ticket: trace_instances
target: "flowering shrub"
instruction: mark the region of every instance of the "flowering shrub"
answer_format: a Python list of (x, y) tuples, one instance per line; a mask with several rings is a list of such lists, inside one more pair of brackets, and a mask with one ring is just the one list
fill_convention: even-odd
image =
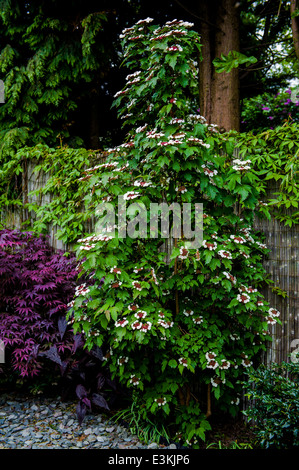
[(276, 95), (268, 93), (263, 94), (253, 98), (244, 99), (244, 107), (242, 111), (242, 127), (244, 131), (257, 131), (259, 132), (268, 129), (273, 129), (278, 126), (281, 126), (287, 122), (292, 123), (299, 123), (299, 90), (298, 87), (279, 92)]
[[(260, 235), (252, 230), (253, 211), (258, 211), (262, 187), (250, 161), (234, 160), (230, 139), (218, 139), (216, 125), (207, 125), (204, 118), (197, 113), (197, 62), (200, 58), (200, 41), (190, 24), (175, 20), (160, 27), (152, 25), (148, 17), (122, 33), (124, 59), (131, 72), (123, 89), (115, 95), (120, 117), (129, 128), (126, 142), (108, 151), (107, 161), (86, 170), (81, 178), (85, 186), (85, 203), (92, 212), (102, 214), (101, 222), (110, 219), (105, 228), (79, 240), (77, 252), (81, 274), (90, 279), (91, 284), (83, 285), (69, 306), (69, 321), (73, 324), (74, 332), (83, 333), (88, 350), (96, 345), (103, 350), (105, 366), (131, 394), (131, 400), (137, 405), (142, 419), (163, 423), (176, 438), (196, 447), (209, 428), (210, 400), (214, 408), (237, 413), (241, 390), (238, 381), (245, 371), (252, 367), (266, 341), (271, 339), (271, 325), (278, 320), (279, 312), (273, 311), (259, 291), (267, 279), (261, 262), (268, 251)], [(149, 217), (152, 203), (203, 203), (203, 244), (193, 249), (181, 232), (174, 237), (171, 253), (166, 247), (169, 242), (161, 224), (158, 237), (150, 235), (156, 232)], [(105, 207), (114, 213), (114, 221), (101, 213), (102, 202), (110, 203)], [(120, 202), (119, 195), (124, 197), (125, 209)], [(124, 213), (128, 215), (128, 225), (124, 224)], [(146, 217), (141, 213), (139, 208), (146, 208)], [(192, 209), (192, 224), (196, 213)]]
[(283, 362), (280, 364), (273, 363), (269, 368), (262, 365), (256, 370), (250, 372), (244, 385), (248, 397), (250, 406), (243, 413), (248, 417), (249, 421), (254, 420), (256, 435), (262, 448), (281, 449), (290, 449), (299, 446), (298, 431), (299, 401), (299, 389), (298, 378), (299, 366), (298, 362), (290, 363)]

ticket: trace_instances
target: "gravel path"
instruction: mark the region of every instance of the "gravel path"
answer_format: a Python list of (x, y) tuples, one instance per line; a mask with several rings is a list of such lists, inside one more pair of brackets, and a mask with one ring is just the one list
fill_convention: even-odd
[(75, 449), (79, 448), (92, 449), (176, 449), (175, 443), (167, 447), (159, 445), (154, 442), (147, 444), (141, 442), (124, 427), (119, 425), (100, 414), (88, 414), (80, 427), (76, 417), (76, 402), (63, 402), (53, 399), (6, 397), (0, 395), (0, 449)]

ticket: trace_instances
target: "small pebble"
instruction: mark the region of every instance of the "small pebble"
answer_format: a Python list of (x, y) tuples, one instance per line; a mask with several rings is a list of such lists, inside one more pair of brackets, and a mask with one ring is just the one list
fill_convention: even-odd
[(0, 408), (0, 449), (50, 449), (69, 448), (74, 449), (78, 448), (99, 449), (160, 449), (176, 448), (175, 443), (167, 447), (154, 443), (146, 443), (139, 441), (137, 437), (129, 432), (127, 428), (118, 424), (113, 426), (113, 420), (109, 419), (104, 415), (97, 413), (88, 413), (80, 427), (77, 419), (76, 410), (77, 402), (61, 402), (56, 399), (19, 397), (10, 395), (1, 397)]

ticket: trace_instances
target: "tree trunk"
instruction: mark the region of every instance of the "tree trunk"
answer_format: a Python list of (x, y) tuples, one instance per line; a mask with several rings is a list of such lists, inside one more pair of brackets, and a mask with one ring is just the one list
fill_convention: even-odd
[[(294, 46), (297, 59), (299, 60), (299, 16), (296, 16), (291, 19), (291, 23), (293, 38)], [(291, 16), (295, 11), (297, 9), (299, 9), (299, 2), (296, 0), (291, 0), (290, 9)]]
[(238, 69), (234, 69), (229, 73), (216, 73), (215, 68), (212, 63), (214, 59), (221, 56), (221, 54), (227, 55), (232, 50), (239, 51), (239, 16), (238, 7), (235, 0), (201, 0), (199, 3), (198, 17), (199, 21), (199, 33), (201, 34), (203, 59), (199, 66), (199, 79), (200, 105), (201, 113), (207, 120), (211, 124), (216, 124), (227, 131), (232, 129), (239, 130), (240, 126), (240, 106), (239, 83), (239, 74)]

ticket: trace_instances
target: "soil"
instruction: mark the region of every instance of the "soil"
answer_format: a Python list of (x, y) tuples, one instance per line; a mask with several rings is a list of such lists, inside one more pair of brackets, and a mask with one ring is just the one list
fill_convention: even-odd
[(226, 448), (238, 448), (253, 449), (257, 447), (257, 439), (254, 433), (253, 427), (250, 423), (246, 423), (243, 417), (239, 418), (224, 417), (209, 421), (212, 427), (211, 431), (207, 432), (206, 437), (206, 442), (202, 442), (202, 449), (209, 448), (213, 449)]

